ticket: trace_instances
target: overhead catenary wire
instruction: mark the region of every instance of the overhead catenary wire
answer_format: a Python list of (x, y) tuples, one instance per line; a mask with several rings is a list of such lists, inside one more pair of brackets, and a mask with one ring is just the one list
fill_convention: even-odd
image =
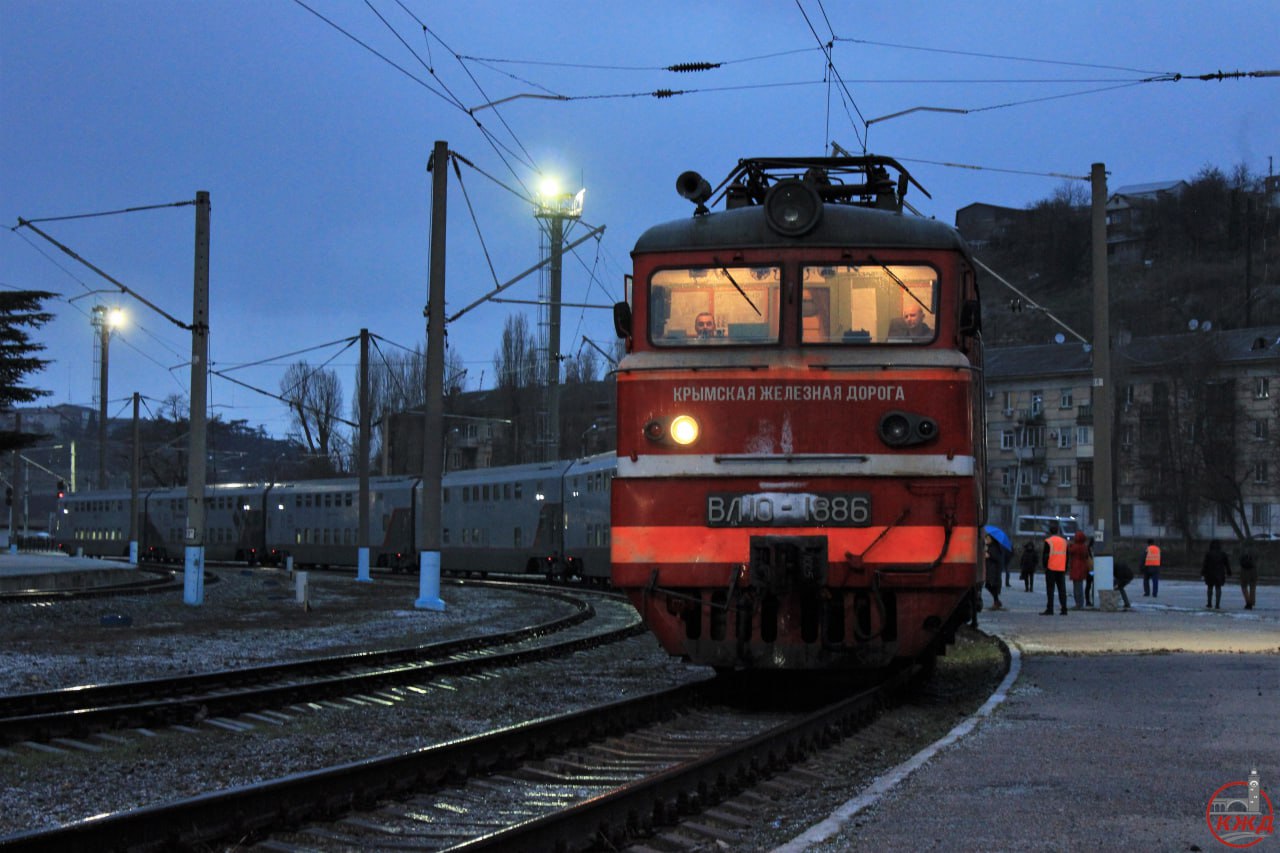
[(20, 217), (16, 227), (27, 227), (57, 247), (63, 252), (116, 286), (120, 291), (133, 297), (174, 324), (189, 331), (194, 327), (174, 317), (99, 268), (77, 254), (74, 250), (58, 241), (34, 226), (31, 222)]

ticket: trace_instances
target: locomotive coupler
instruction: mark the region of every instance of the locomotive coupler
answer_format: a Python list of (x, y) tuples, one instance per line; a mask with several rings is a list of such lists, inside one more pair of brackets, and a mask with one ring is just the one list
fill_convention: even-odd
[(826, 536), (751, 536), (750, 541), (750, 575), (753, 586), (771, 594), (778, 595), (795, 589), (810, 590), (825, 586), (828, 574), (827, 541)]

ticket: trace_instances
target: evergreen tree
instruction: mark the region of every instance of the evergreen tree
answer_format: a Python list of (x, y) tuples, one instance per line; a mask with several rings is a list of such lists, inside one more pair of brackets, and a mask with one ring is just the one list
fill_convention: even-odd
[[(50, 292), (18, 290), (6, 291), (0, 290), (0, 411), (10, 412), (16, 404), (29, 403), (51, 392), (24, 384), (25, 378), (30, 374), (43, 369), (50, 361), (36, 356), (46, 348), (30, 339), (30, 332), (39, 328), (52, 319), (53, 315), (43, 310), (43, 302), (58, 295)], [(18, 450), (32, 445), (43, 437), (39, 434), (0, 430), (0, 451)]]

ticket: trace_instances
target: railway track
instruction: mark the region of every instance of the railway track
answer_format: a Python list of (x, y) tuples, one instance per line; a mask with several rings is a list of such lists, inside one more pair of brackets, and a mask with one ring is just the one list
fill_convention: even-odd
[[(124, 595), (151, 594), (181, 590), (182, 582), (176, 570), (158, 567), (140, 566), (135, 571), (140, 577), (107, 584), (60, 589), (35, 588), (0, 592), (0, 603), (27, 603), (34, 604), (82, 599), (103, 598)], [(205, 585), (218, 582), (217, 574), (205, 571)]]
[(859, 729), (910, 688), (918, 671), (900, 673), (876, 687), (814, 704), (743, 702), (741, 693), (719, 679), (505, 728), (468, 738), (141, 809), (94, 818), (47, 831), (25, 833), (0, 839), (1, 850), (145, 850), (228, 844), (262, 850), (375, 849), (570, 851), (615, 848), (698, 814)]
[(0, 696), (0, 744), (63, 742), (71, 746), (95, 734), (123, 728), (193, 725), (206, 720), (227, 721), (238, 715), (344, 697), (376, 702), (378, 692), (407, 688), (439, 678), (462, 675), (549, 658), (612, 642), (644, 631), (634, 611), (612, 597), (593, 592), (590, 597), (610, 604), (603, 612), (583, 593), (498, 582), (467, 582), (471, 585), (519, 590), (564, 601), (575, 609), (567, 616), (506, 631), (460, 640), (183, 676)]

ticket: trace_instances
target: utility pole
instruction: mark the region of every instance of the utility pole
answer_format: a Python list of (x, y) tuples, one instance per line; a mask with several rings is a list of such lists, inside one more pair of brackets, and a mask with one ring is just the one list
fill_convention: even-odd
[(110, 326), (105, 305), (97, 305), (92, 310), (93, 323), (99, 330), (99, 386), (98, 435), (98, 456), (97, 489), (107, 489), (106, 469), (108, 374)]
[(194, 267), (193, 317), (191, 327), (192, 345), (189, 412), (190, 424), (187, 483), (184, 576), (184, 602), (191, 605), (202, 605), (204, 588), (203, 578), (206, 517), (205, 496), (206, 468), (206, 425), (209, 317), (210, 211), (210, 197), (208, 191), (198, 191), (196, 198), (196, 217)]
[(140, 396), (139, 392), (134, 392), (132, 398), (132, 433), (131, 484), (129, 548), (129, 556), (130, 562), (136, 565), (139, 561), (139, 527), (138, 523), (140, 456), (140, 421), (139, 417), (140, 401)]
[(369, 332), (366, 327), (360, 331), (359, 400), (358, 450), (359, 502), (357, 539), (358, 553), (357, 581), (370, 582), (369, 549), (369, 454), (370, 436), (369, 341)]
[[(9, 551), (16, 553), (17, 549), (17, 536), (19, 527), (18, 518), (19, 511), (16, 502), (24, 492), (22, 479), (23, 469), (20, 463), (21, 452), (16, 449), (12, 451), (12, 463), (9, 493)], [(14, 433), (21, 434), (22, 429), (22, 416), (20, 410), (14, 410)]]
[(444, 601), (440, 598), (441, 496), (443, 465), (443, 395), (445, 261), (448, 147), (445, 141), (436, 141), (428, 166), (432, 176), (432, 208), (429, 287), (427, 311), (427, 361), (425, 375), (422, 499), (422, 541), (420, 547), (420, 586), (415, 608), (444, 611)]
[(1094, 163), (1091, 170), (1091, 227), (1093, 294), (1093, 376), (1092, 401), (1094, 432), (1093, 478), (1093, 507), (1095, 535), (1094, 575), (1101, 602), (1103, 592), (1111, 593), (1113, 577), (1113, 542), (1118, 532), (1113, 505), (1113, 468), (1114, 390), (1112, 386), (1109, 323), (1109, 294), (1106, 219), (1107, 187), (1105, 167), (1103, 163)]

